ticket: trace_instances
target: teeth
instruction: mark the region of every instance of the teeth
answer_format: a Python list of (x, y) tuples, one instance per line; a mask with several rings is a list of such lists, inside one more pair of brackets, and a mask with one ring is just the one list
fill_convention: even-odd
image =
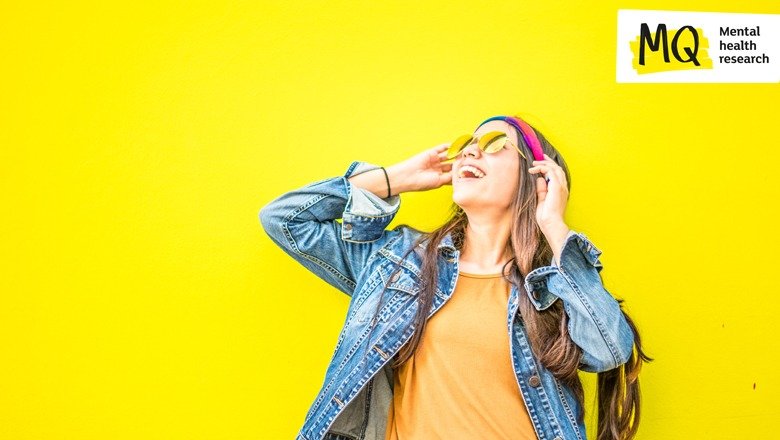
[(466, 166), (462, 166), (459, 170), (459, 177), (463, 178), (464, 177), (465, 171), (469, 171), (473, 173), (477, 178), (482, 178), (486, 175), (478, 169), (474, 167), (469, 165), (464, 165)]

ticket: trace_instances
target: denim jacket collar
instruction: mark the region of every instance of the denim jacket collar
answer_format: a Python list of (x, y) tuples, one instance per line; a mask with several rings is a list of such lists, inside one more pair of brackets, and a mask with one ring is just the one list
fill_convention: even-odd
[(453, 252), (457, 251), (453, 241), (451, 232), (448, 232), (443, 238), (437, 247), (441, 250), (442, 249), (448, 249), (452, 251)]

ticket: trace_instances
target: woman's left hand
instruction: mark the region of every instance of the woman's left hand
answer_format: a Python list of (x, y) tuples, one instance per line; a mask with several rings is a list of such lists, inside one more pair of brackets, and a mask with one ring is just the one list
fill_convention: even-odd
[[(537, 160), (533, 161), (533, 167), (529, 168), (529, 172), (533, 174), (541, 173), (536, 180), (537, 201), (536, 218), (537, 222), (542, 230), (549, 227), (553, 227), (557, 225), (564, 224), (564, 214), (569, 195), (565, 173), (561, 167), (545, 154), (545, 159), (541, 161)], [(549, 178), (549, 182), (545, 181), (545, 177)]]

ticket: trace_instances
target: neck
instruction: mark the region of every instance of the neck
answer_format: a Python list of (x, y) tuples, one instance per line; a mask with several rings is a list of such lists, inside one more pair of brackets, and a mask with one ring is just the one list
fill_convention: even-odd
[(478, 216), (469, 216), (469, 221), (465, 231), (463, 247), (458, 261), (466, 271), (498, 273), (506, 262), (512, 257), (507, 245), (510, 233), (511, 219), (508, 213), (498, 218), (486, 218)]

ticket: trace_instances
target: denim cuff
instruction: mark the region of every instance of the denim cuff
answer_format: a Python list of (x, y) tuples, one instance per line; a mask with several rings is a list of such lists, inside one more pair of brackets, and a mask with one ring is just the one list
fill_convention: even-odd
[(354, 161), (343, 176), (347, 192), (347, 202), (342, 217), (342, 239), (354, 242), (370, 242), (379, 239), (386, 228), (392, 220), (399, 209), (401, 200), (400, 195), (395, 195), (388, 198), (382, 198), (367, 190), (356, 186), (350, 182), (347, 178), (366, 172), (381, 168), (380, 166), (364, 162)]
[(555, 257), (552, 258), (550, 265), (537, 268), (531, 271), (526, 277), (524, 284), (530, 300), (538, 310), (543, 310), (549, 307), (559, 297), (548, 290), (548, 277), (561, 271), (566, 272), (578, 270), (583, 267), (593, 267), (597, 273), (601, 271), (603, 266), (598, 257), (603, 253), (582, 233), (570, 230), (564, 242), (560, 258), (561, 265), (559, 268), (555, 263)]

